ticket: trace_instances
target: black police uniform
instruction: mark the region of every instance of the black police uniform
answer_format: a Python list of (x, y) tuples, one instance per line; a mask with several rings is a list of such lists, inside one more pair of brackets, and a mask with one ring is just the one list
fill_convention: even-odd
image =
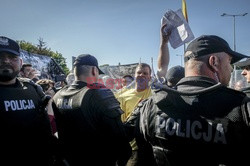
[(150, 142), (157, 165), (163, 166), (168, 165), (231, 165), (240, 165), (247, 162), (248, 158), (246, 157), (248, 153), (250, 139), (249, 120), (249, 100), (244, 93), (230, 89), (222, 85), (207, 77), (189, 77), (181, 79), (177, 86), (178, 91), (163, 86), (161, 90), (156, 91), (156, 94), (139, 106), (135, 111), (127, 123), (133, 125), (137, 125), (137, 139), (139, 149)]
[(0, 138), (1, 150), (0, 165), (29, 165), (35, 166), (43, 165), (41, 166), (51, 165), (52, 159), (51, 153), (52, 137), (51, 127), (47, 113), (42, 105), (43, 105), (42, 96), (40, 95), (44, 95), (42, 91), (39, 91), (39, 87), (33, 83), (28, 79), (23, 79), (19, 78), (21, 79), (17, 79), (16, 83), (12, 85), (0, 85), (0, 89), (1, 93), (0, 98), (0, 133), (1, 131)]
[(105, 86), (98, 84), (87, 85), (86, 82), (76, 81), (70, 86), (66, 86), (56, 93), (56, 94), (53, 98), (53, 108), (55, 116), (59, 139), (62, 145), (63, 156), (64, 156), (70, 165), (106, 165), (113, 166), (117, 160), (128, 159), (131, 153), (131, 149), (126, 134), (125, 130), (120, 118), (122, 112), (119, 105), (112, 92), (108, 89), (101, 89)]

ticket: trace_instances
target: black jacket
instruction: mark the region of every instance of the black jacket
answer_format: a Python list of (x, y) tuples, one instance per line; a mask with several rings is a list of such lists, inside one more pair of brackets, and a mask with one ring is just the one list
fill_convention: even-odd
[(49, 119), (47, 113), (44, 108), (42, 99), (40, 95), (42, 94), (44, 95), (42, 91), (38, 92), (35, 84), (31, 82), (27, 79), (17, 79), (16, 83), (12, 85), (0, 85), (0, 89), (1, 93), (0, 98), (0, 142), (2, 152), (1, 157), (1, 163), (5, 163), (7, 165), (41, 165), (43, 166), (50, 165), (52, 161), (52, 145), (53, 138), (50, 124)]
[[(249, 149), (250, 130), (249, 125), (249, 100), (244, 93), (223, 86), (206, 77), (189, 77), (181, 80), (177, 85), (177, 91), (164, 86), (159, 90), (149, 99), (135, 110), (128, 123), (133, 125), (137, 124), (136, 136), (138, 140), (142, 145), (138, 144), (138, 149), (141, 146), (147, 147), (144, 145), (150, 142), (157, 165), (217, 165), (221, 164), (228, 165), (239, 165), (247, 161), (247, 157), (243, 149)], [(242, 158), (235, 157), (236, 154)]]
[(93, 88), (95, 85), (95, 89), (91, 89), (86, 83), (79, 81), (75, 81), (71, 86), (67, 86), (61, 89), (53, 98), (54, 103), (53, 107), (55, 115), (59, 139), (64, 149), (64, 155), (71, 165), (83, 165), (89, 163), (92, 165), (115, 165), (115, 162), (120, 159), (125, 159), (129, 158), (131, 151), (125, 130), (120, 118), (123, 112), (120, 108), (119, 103), (115, 98), (112, 92), (108, 89), (104, 89), (103, 86), (96, 84), (90, 86)]

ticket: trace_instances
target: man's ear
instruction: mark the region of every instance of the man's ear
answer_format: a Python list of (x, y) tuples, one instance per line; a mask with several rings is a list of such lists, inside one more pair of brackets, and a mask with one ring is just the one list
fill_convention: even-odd
[(99, 72), (97, 68), (98, 67), (93, 66), (91, 70), (91, 72), (93, 76), (97, 76), (98, 77), (99, 76)]
[[(23, 61), (20, 57), (19, 61), (20, 59), (20, 70), (21, 70), (23, 64)], [(20, 71), (20, 73), (21, 72), (23, 71)]]
[(209, 62), (207, 63), (209, 63), (209, 67), (215, 72), (218, 72), (219, 68), (219, 58), (217, 56), (213, 55), (212, 54), (209, 58)]
[(91, 74), (94, 76), (96, 76), (96, 70), (94, 66), (91, 68)]

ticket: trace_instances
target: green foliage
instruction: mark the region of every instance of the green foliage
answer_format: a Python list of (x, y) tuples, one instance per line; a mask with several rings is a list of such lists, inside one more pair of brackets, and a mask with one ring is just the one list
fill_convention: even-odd
[(108, 65), (110, 64), (102, 64), (104, 65), (100, 65), (100, 67), (110, 66)]
[(17, 41), (20, 46), (20, 48), (27, 51), (31, 53), (36, 53), (37, 55), (38, 50), (36, 46), (35, 46), (30, 43), (23, 40), (21, 41)]
[(38, 45), (33, 45), (32, 43), (24, 41), (25, 40), (17, 41), (20, 46), (20, 48), (27, 51), (31, 53), (42, 55), (45, 55), (53, 58), (61, 68), (62, 68), (66, 75), (70, 72), (70, 71), (66, 64), (66, 60), (62, 55), (62, 54), (56, 51), (56, 52), (50, 50), (52, 49), (48, 48), (47, 49), (46, 43), (42, 40), (44, 39), (40, 38), (38, 39), (39, 43)]
[(70, 73), (70, 71), (67, 66), (66, 64), (66, 60), (62, 55), (60, 52), (59, 54), (56, 50), (55, 54), (54, 51), (51, 56), (61, 68), (62, 68), (66, 75)]

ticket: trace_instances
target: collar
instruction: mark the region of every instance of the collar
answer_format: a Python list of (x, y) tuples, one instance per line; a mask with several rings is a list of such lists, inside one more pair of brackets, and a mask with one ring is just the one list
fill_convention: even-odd
[(87, 83), (82, 81), (77, 80), (73, 82), (71, 86), (78, 88), (81, 88), (87, 86)]
[(191, 76), (189, 77), (185, 77), (178, 82), (177, 85), (177, 89), (181, 91), (195, 91), (203, 89), (214, 85), (218, 83), (214, 80), (208, 77), (204, 76)]

